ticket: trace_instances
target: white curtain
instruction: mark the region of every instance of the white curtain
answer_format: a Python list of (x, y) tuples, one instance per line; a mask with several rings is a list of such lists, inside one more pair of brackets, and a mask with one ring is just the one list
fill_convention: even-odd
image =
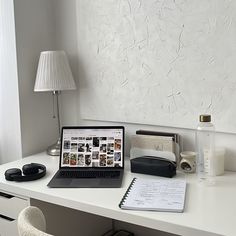
[(15, 26), (14, 17), (14, 4), (13, 0), (0, 0), (0, 164), (19, 159), (22, 157), (21, 137), (20, 124), (19, 96), (18, 87), (17, 65), (16, 54)]

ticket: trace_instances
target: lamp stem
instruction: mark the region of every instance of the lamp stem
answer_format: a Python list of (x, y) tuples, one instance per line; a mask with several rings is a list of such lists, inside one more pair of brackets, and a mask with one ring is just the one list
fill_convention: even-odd
[(59, 137), (60, 139), (61, 126), (60, 121), (60, 117), (59, 102), (59, 97), (60, 91), (53, 91), (53, 93), (56, 97), (56, 101), (57, 111), (58, 127), (58, 131)]
[[(55, 98), (54, 96), (56, 96), (57, 115), (58, 123), (58, 131), (59, 135), (58, 139), (56, 143), (48, 147), (47, 152), (48, 155), (55, 156), (59, 156), (60, 154), (61, 143), (60, 138), (61, 129), (60, 118), (59, 101), (59, 93), (60, 95), (61, 91), (53, 91), (53, 99), (54, 98)], [(53, 118), (55, 118), (54, 111), (54, 107), (53, 110)], [(54, 106), (54, 99), (53, 100), (53, 108)]]

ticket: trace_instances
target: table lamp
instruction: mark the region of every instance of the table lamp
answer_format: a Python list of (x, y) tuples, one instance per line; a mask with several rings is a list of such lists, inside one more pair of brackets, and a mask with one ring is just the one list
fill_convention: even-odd
[[(49, 155), (56, 156), (60, 155), (60, 137), (61, 127), (60, 120), (59, 101), (58, 97), (63, 90), (72, 90), (76, 89), (76, 87), (67, 57), (64, 51), (45, 51), (40, 54), (39, 61), (36, 78), (34, 89), (35, 92), (42, 92), (51, 91), (53, 95), (53, 105), (56, 97), (58, 129), (59, 137), (56, 143), (48, 147), (47, 152)], [(52, 116), (55, 118), (55, 115)]]

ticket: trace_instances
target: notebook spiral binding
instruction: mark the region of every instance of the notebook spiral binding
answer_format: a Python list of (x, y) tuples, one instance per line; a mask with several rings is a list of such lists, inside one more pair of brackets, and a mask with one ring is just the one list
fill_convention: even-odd
[(136, 180), (136, 178), (133, 178), (133, 179), (130, 184), (123, 197), (121, 200), (121, 201), (119, 204), (120, 209), (121, 207), (125, 201), (133, 185)]

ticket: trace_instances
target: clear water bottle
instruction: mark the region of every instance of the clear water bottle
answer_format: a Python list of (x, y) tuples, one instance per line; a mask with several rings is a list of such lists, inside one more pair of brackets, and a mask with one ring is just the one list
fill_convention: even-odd
[(196, 160), (197, 164), (197, 170), (196, 168), (198, 179), (200, 182), (204, 182), (209, 185), (211, 185), (215, 184), (215, 171), (214, 164), (215, 142), (215, 128), (213, 124), (211, 122), (211, 116), (209, 115), (200, 115), (199, 120), (200, 121), (197, 127), (196, 134), (196, 148), (197, 156)]

